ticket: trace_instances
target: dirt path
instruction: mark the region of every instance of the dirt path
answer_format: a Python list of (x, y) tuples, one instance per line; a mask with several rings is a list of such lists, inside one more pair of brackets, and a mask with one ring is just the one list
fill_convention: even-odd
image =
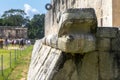
[(31, 54), (30, 52), (29, 54), (21, 59), (20, 62), (12, 72), (10, 76), (9, 75), (8, 80), (27, 80), (27, 74), (29, 66), (30, 60), (31, 56), (30, 58)]

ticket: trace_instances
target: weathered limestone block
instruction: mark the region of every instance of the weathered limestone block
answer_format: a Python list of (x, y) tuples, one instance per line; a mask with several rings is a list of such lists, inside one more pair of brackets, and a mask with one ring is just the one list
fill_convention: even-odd
[(114, 71), (113, 64), (113, 55), (112, 57), (111, 53), (107, 52), (99, 52), (99, 67), (98, 65), (99, 69), (98, 68), (100, 75), (100, 80), (114, 80), (114, 74), (113, 69)]
[(63, 68), (58, 71), (60, 72), (57, 72), (54, 76), (52, 80), (79, 80), (78, 77), (77, 71), (76, 70), (76, 66), (73, 60), (72, 59), (68, 59), (70, 60), (67, 60), (64, 64)]
[(43, 44), (45, 44), (55, 48), (57, 48), (65, 52), (70, 53), (85, 53), (90, 52), (95, 50), (96, 46), (96, 40), (94, 36), (96, 31), (97, 25), (97, 19), (95, 14), (94, 9), (90, 8), (86, 8), (80, 9), (75, 8), (73, 9), (68, 9), (64, 12), (63, 12), (59, 18), (60, 18), (60, 20), (58, 24), (59, 24), (58, 34), (54, 34), (54, 33), (45, 37), (43, 40)]
[(111, 40), (108, 38), (97, 38), (97, 44), (96, 42), (97, 48), (97, 50), (102, 51), (110, 51), (111, 49)]
[(56, 48), (58, 47), (57, 42), (58, 44), (58, 36), (55, 34), (50, 34), (52, 35), (48, 35), (48, 36), (43, 38), (42, 41), (43, 44)]
[(112, 39), (112, 50), (115, 51), (120, 51), (120, 38), (114, 38), (116, 39)]
[(76, 53), (80, 53), (81, 54), (93, 51), (95, 51), (96, 47), (96, 42), (95, 44), (96, 41), (94, 36), (89, 34), (85, 35), (84, 34), (80, 34), (78, 35), (69, 35), (71, 36), (68, 35), (58, 38), (58, 48), (63, 51), (69, 53), (74, 53), (72, 54)]
[(90, 8), (86, 8), (80, 9), (75, 8), (73, 9), (68, 9), (64, 12), (62, 13), (64, 14), (61, 14), (60, 22), (59, 23), (58, 36), (67, 35), (65, 34), (80, 33), (87, 33), (96, 32), (97, 23), (97, 19), (95, 14), (94, 9)]
[(97, 30), (97, 34), (96, 35), (97, 37), (106, 38), (115, 38), (117, 34), (118, 30), (118, 28), (113, 27), (115, 28), (111, 27), (98, 27)]
[(112, 52), (114, 59), (113, 57), (114, 61), (113, 63), (114, 75), (114, 80), (120, 80), (120, 52)]
[(43, 44), (48, 45), (52, 47), (57, 48), (65, 52), (70, 53), (82, 53), (80, 54), (90, 52), (96, 50), (96, 41), (95, 37), (91, 34), (78, 34), (80, 35), (76, 34), (72, 34), (70, 35), (65, 35), (61, 37), (58, 38), (57, 35), (52, 35), (45, 37), (42, 41)]
[(49, 46), (42, 45), (42, 48), (40, 50), (38, 55), (37, 53), (37, 57), (34, 58), (36, 59), (32, 59), (32, 63), (30, 65), (28, 77), (28, 80), (51, 80), (51, 79), (56, 71), (56, 68), (55, 68), (58, 64), (58, 62), (61, 58), (62, 55), (60, 50), (58, 50), (54, 48), (52, 48)]
[(120, 30), (118, 30), (117, 37), (120, 37)]
[[(30, 68), (33, 67), (33, 63), (34, 64), (36, 59), (39, 54), (39, 50), (41, 49), (42, 45), (41, 40), (36, 40), (35, 44), (33, 48), (31, 59), (32, 59), (30, 66)], [(30, 73), (30, 72), (29, 71), (29, 73)]]
[(35, 45), (34, 43), (32, 54), (32, 59), (39, 50), (41, 45), (41, 40), (36, 40)]
[[(29, 70), (29, 74), (27, 75), (30, 77), (27, 77), (31, 80), (33, 80), (38, 73), (39, 72), (38, 69), (40, 69), (42, 65), (47, 57), (51, 49), (51, 47), (43, 45), (42, 44), (40, 51), (39, 49), (38, 54), (36, 54), (35, 53), (34, 58), (33, 57), (30, 65), (30, 69), (32, 70)], [(35, 72), (34, 73), (34, 74), (31, 73)]]
[[(51, 50), (48, 54), (47, 58), (45, 59), (43, 64), (39, 70), (38, 74), (36, 75), (35, 80), (51, 80), (53, 76), (56, 71), (55, 67), (57, 66), (58, 62), (61, 58), (62, 55), (60, 50), (52, 49)], [(32, 80), (34, 80), (33, 78)]]
[(80, 71), (79, 74), (79, 80), (99, 80), (99, 76), (98, 67), (99, 66), (98, 61), (99, 57), (98, 59), (98, 52), (91, 52), (93, 53), (86, 54), (83, 58), (81, 64), (82, 62), (80, 70), (78, 71)]
[(28, 72), (28, 80), (31, 78), (31, 72), (33, 69), (34, 65), (33, 64), (36, 59), (36, 56), (38, 56), (39, 50), (40, 49), (42, 45), (41, 44), (40, 46), (41, 42), (40, 40), (36, 40), (34, 45), (33, 48), (32, 55), (31, 56), (31, 60), (29, 68), (30, 70)]
[(120, 51), (120, 31), (118, 31), (117, 36), (116, 38), (112, 39), (112, 50), (115, 51)]

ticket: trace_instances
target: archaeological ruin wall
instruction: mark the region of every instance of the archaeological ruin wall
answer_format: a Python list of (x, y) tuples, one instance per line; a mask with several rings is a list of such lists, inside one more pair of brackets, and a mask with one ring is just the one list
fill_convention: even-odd
[(113, 15), (112, 17), (112, 0), (68, 0), (70, 1), (66, 0), (52, 0), (51, 3), (53, 7), (52, 8), (52, 9), (48, 11), (46, 15), (45, 30), (45, 35), (47, 35), (53, 32), (56, 33), (58, 29), (58, 25), (59, 26), (57, 22), (58, 21), (59, 21), (60, 14), (62, 14), (66, 9), (73, 8), (94, 8), (95, 10), (96, 16), (97, 14), (98, 26), (100, 27), (104, 26), (107, 27), (111, 27), (113, 26), (112, 19)]
[(15, 27), (7, 26), (0, 26), (0, 37), (5, 39), (6, 38), (13, 39), (24, 38), (28, 38), (27, 33), (28, 29), (26, 28)]
[[(52, 5), (52, 9), (47, 12), (45, 19), (45, 36), (44, 38), (40, 40), (36, 40), (33, 50), (27, 79), (30, 80), (120, 80), (120, 30), (116, 27), (112, 26), (119, 23), (117, 21), (116, 23), (112, 21), (113, 17), (115, 18), (115, 16), (113, 16), (113, 11), (111, 7), (116, 4), (112, 4), (112, 0), (102, 1), (104, 0), (52, 0), (51, 3)], [(118, 14), (117, 10), (114, 14)]]

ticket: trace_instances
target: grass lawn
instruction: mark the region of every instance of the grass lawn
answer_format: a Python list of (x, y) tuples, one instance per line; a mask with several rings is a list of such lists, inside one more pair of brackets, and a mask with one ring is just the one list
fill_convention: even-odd
[[(22, 80), (19, 78), (23, 77), (21, 78), (26, 78), (26, 76), (25, 77), (22, 75), (26, 75), (28, 70), (29, 62), (30, 62), (30, 58), (32, 50), (32, 46), (30, 46), (28, 47), (27, 48), (23, 50), (19, 50), (15, 51), (17, 50), (12, 50), (0, 49), (0, 55), (3, 55), (4, 56), (3, 60), (4, 62), (2, 63), (4, 63), (3, 67), (4, 65), (3, 69), (4, 67), (3, 73), (4, 71), (4, 76), (2, 76), (1, 70), (0, 73), (0, 80)], [(11, 53), (11, 69), (10, 66), (10, 51)]]

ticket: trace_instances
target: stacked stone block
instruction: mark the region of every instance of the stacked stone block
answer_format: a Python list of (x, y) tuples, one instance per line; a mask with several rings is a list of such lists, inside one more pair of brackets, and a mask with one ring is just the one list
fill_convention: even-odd
[(98, 29), (97, 27), (97, 32), (96, 36), (97, 40), (97, 50), (100, 51), (106, 51), (107, 52), (112, 51), (112, 48), (111, 45), (112, 47), (111, 42), (112, 44), (111, 40), (116, 38), (116, 36), (118, 32), (118, 28), (104, 27), (99, 27)]
[[(28, 80), (120, 80), (120, 44), (119, 46), (120, 40), (120, 32), (118, 28), (112, 27), (97, 27), (97, 19), (94, 13), (93, 8), (91, 13), (90, 9), (67, 9), (61, 16), (60, 21), (58, 21), (58, 25), (52, 25), (52, 22), (51, 22), (47, 24), (51, 24), (46, 26), (50, 26), (50, 25), (54, 26), (52, 27), (46, 28), (47, 35), (41, 40), (36, 43), (34, 48), (33, 51), (32, 59), (28, 76)], [(49, 21), (49, 20), (45, 22), (47, 23)], [(49, 13), (48, 18), (50, 15)], [(55, 14), (50, 14), (53, 15)]]
[(97, 40), (96, 45), (99, 57), (99, 61), (98, 59), (99, 63), (98, 69), (99, 73), (99, 79), (102, 80), (116, 80), (115, 77), (119, 78), (118, 77), (115, 72), (117, 72), (115, 71), (119, 69), (115, 66), (118, 66), (115, 64), (117, 60), (115, 62), (116, 56), (115, 58), (116, 54), (116, 49), (117, 51), (120, 47), (118, 47), (116, 43), (119, 43), (120, 41), (117, 36), (118, 34), (118, 28), (110, 27), (99, 27), (98, 29), (97, 27), (97, 32), (96, 36)]
[[(64, 66), (60, 69), (58, 71), (54, 77), (53, 80), (63, 80), (61, 79), (66, 80), (120, 80), (119, 75), (120, 77), (120, 66), (119, 68), (120, 60), (119, 61), (120, 57), (120, 56), (118, 51), (113, 50), (113, 48), (116, 49), (115, 47), (120, 41), (118, 39), (119, 32), (118, 28), (110, 27), (99, 27), (98, 29), (97, 27), (96, 38), (96, 50), (95, 50), (91, 52), (85, 53), (84, 55), (76, 54), (74, 56), (69, 53), (69, 56), (71, 56), (69, 60), (75, 61), (73, 63), (73, 64), (69, 63), (71, 62), (68, 63), (68, 60), (66, 60), (62, 63), (65, 63), (61, 66)], [(72, 79), (73, 74), (69, 71), (73, 70), (74, 73), (74, 70), (77, 71), (76, 75), (73, 76), (76, 77), (76, 79)], [(69, 76), (67, 74), (72, 74), (71, 78), (70, 76)], [(66, 66), (66, 64), (67, 64), (71, 65), (72, 66)], [(68, 54), (64, 54), (67, 56), (68, 56)], [(115, 42), (116, 40), (117, 38), (117, 42)], [(118, 45), (117, 48), (118, 49), (119, 49)], [(73, 67), (73, 65), (74, 63), (74, 66), (76, 67)], [(67, 75), (66, 77), (63, 75)], [(68, 69), (71, 68), (70, 70)]]
[(116, 80), (120, 80), (120, 30), (118, 30), (118, 32), (115, 38), (113, 39), (112, 40), (112, 52), (114, 55), (114, 69), (115, 77), (114, 75), (115, 79)]
[(117, 29), (119, 28), (109, 27), (99, 27), (98, 29), (97, 27), (96, 38), (96, 50), (82, 54), (77, 53), (73, 55), (71, 53), (67, 53), (57, 49), (53, 48), (49, 46), (43, 45), (41, 42), (41, 40), (36, 41), (32, 54), (32, 58), (29, 70), (28, 79), (29, 80), (68, 80), (120, 80), (120, 44), (119, 46), (120, 40), (120, 31)]

